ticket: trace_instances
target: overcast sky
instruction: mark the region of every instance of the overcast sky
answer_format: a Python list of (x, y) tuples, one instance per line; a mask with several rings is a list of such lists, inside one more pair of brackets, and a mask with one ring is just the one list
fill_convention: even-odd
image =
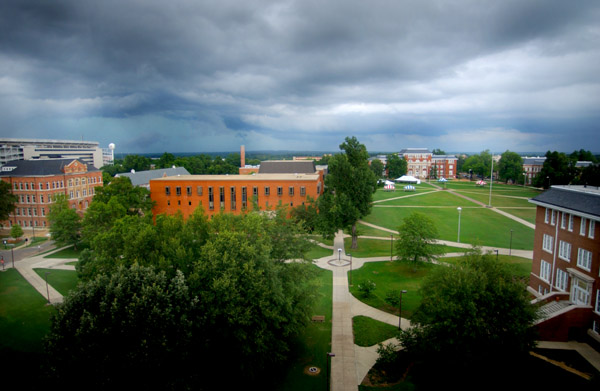
[(371, 151), (391, 152), (410, 147), (440, 148), (450, 152), (509, 151), (571, 151), (582, 148), (600, 153), (600, 1), (468, 0), (413, 1), (345, 0), (255, 1), (227, 0), (52, 1), (2, 0), (0, 4), (0, 137), (48, 138), (98, 141), (103, 148), (114, 141), (117, 153), (238, 151), (242, 143), (248, 150), (336, 150), (346, 136), (355, 136)]

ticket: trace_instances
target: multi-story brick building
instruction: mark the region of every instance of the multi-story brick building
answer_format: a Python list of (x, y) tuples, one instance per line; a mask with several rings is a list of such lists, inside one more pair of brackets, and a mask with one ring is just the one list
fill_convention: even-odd
[(252, 210), (254, 203), (262, 210), (273, 210), (279, 204), (293, 206), (304, 204), (309, 196), (314, 199), (318, 198), (323, 192), (323, 171), (317, 171), (313, 173), (305, 173), (291, 174), (287, 173), (244, 175), (197, 175), (164, 177), (150, 180), (151, 199), (156, 202), (153, 210), (154, 215), (163, 214), (174, 214), (181, 211), (185, 219), (197, 208), (202, 207), (207, 215), (211, 216), (221, 211), (238, 214), (246, 210)]
[(407, 161), (407, 175), (417, 178), (425, 179), (434, 175), (438, 178), (447, 178), (454, 177), (456, 174), (458, 158), (453, 155), (434, 155), (426, 148), (410, 148), (401, 150), (398, 154), (399, 156)]
[(528, 289), (537, 297), (537, 301), (548, 302), (543, 308), (544, 317), (537, 326), (543, 340), (564, 340), (588, 334), (600, 342), (600, 227), (600, 189), (580, 186), (552, 186), (549, 190), (530, 200), (537, 208), (532, 270)]
[(17, 196), (16, 208), (7, 221), (2, 222), (2, 226), (9, 227), (15, 224), (25, 227), (38, 227), (43, 228), (48, 226), (47, 215), (55, 194), (65, 194), (72, 208), (81, 211), (87, 209), (95, 193), (95, 188), (102, 185), (102, 173), (94, 167), (73, 159), (53, 160), (20, 160), (8, 162), (3, 166), (0, 172), (0, 179), (10, 184), (12, 193)]
[(436, 170), (436, 178), (452, 178), (456, 176), (457, 172), (457, 166), (458, 158), (454, 155), (432, 155), (432, 164), (430, 170), (430, 178), (432, 175), (432, 171)]
[(546, 157), (523, 157), (523, 173), (525, 177), (525, 184), (531, 185), (541, 170), (546, 159)]

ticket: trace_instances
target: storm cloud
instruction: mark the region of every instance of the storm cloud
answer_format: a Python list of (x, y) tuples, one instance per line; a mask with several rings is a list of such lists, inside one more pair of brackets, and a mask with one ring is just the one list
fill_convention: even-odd
[(262, 1), (59, 1), (3, 1), (0, 5), (0, 136), (96, 140), (104, 146), (113, 141), (122, 152), (179, 152), (234, 151), (243, 143), (247, 150), (284, 149), (335, 150), (346, 135), (354, 135), (371, 150), (394, 151), (408, 147), (442, 148), (448, 151), (571, 151), (582, 148), (600, 152), (599, 122), (600, 118), (600, 4), (596, 1), (383, 1), (334, 0)]

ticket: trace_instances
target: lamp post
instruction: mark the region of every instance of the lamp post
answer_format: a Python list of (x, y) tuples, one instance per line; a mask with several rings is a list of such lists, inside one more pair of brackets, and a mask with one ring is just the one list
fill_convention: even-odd
[(403, 293), (407, 293), (407, 290), (401, 290), (400, 293), (399, 311), (399, 330), (402, 330), (401, 325), (401, 318), (402, 300), (402, 295)]
[(393, 234), (390, 235), (391, 240), (390, 251), (390, 261), (394, 260), (393, 259)]
[(461, 214), (462, 208), (460, 207), (457, 208), (458, 214), (458, 235), (457, 242), (460, 243), (460, 232), (461, 218)]
[(510, 240), (509, 251), (509, 255), (511, 255), (512, 251), (512, 239), (513, 231), (511, 228), (510, 233)]
[(345, 255), (350, 257), (350, 276), (349, 281), (350, 279), (350, 285), (352, 285), (352, 254), (348, 253)]
[(497, 261), (498, 261), (498, 257), (499, 251), (498, 249), (493, 250), (496, 252), (497, 257)]
[(45, 277), (46, 285), (47, 289), (47, 293), (48, 303), (50, 303), (49, 290), (48, 286), (47, 275), (51, 273), (50, 272), (46, 272), (44, 273)]
[(526, 172), (523, 172), (524, 180), (523, 186), (525, 187), (526, 183)]
[(330, 388), (330, 376), (331, 358), (336, 356), (334, 355), (336, 354), (329, 352), (327, 354), (327, 377), (326, 375), (327, 381), (327, 390), (331, 389)]
[(342, 252), (341, 248), (338, 248), (338, 263), (342, 264), (341, 263), (341, 250)]
[(15, 268), (14, 263), (14, 244), (11, 244), (11, 251), (12, 261), (12, 265), (13, 269)]

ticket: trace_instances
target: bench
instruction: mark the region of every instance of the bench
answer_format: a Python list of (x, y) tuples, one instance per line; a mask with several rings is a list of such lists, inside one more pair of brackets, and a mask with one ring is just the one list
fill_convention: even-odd
[(315, 315), (313, 316), (312, 317), (312, 322), (324, 322), (325, 320), (325, 316), (321, 315)]

